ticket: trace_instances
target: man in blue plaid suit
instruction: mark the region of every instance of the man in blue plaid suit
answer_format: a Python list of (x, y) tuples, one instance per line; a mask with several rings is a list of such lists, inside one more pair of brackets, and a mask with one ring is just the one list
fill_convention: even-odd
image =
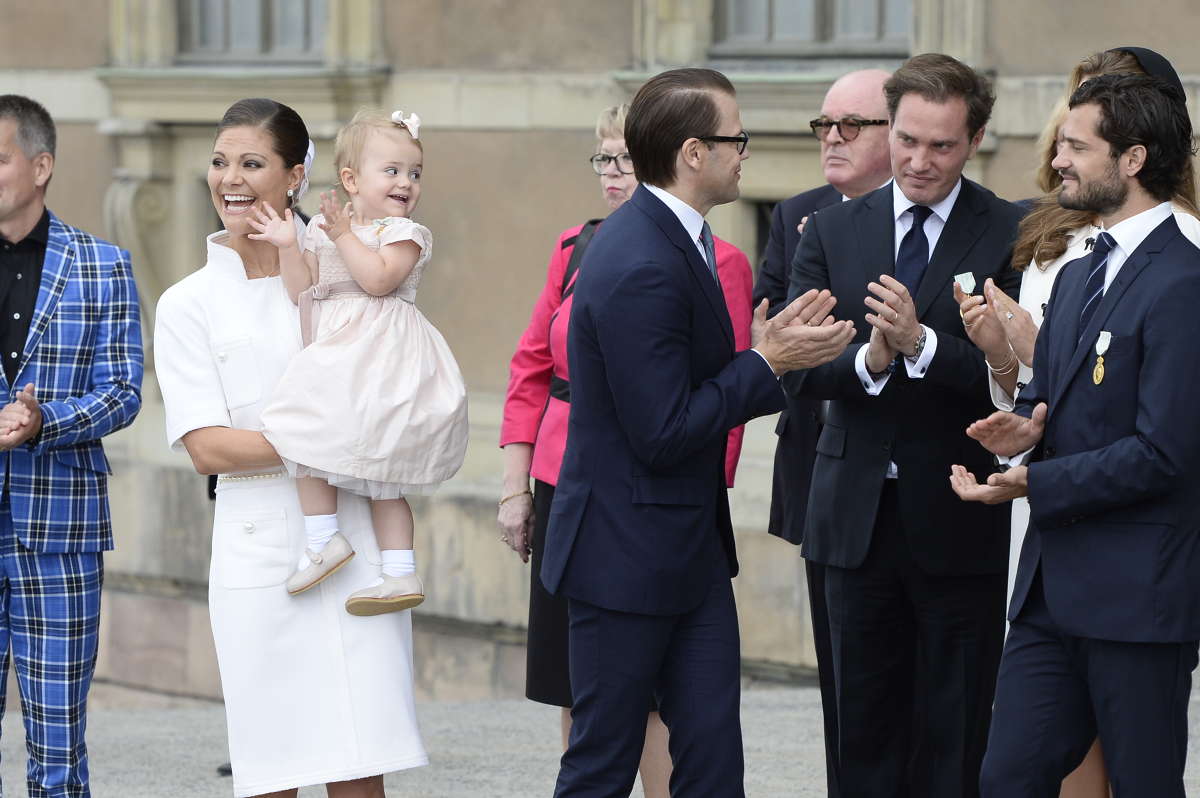
[(139, 409), (143, 362), (138, 302), (128, 253), (62, 222), (45, 208), (44, 198), (54, 165), (55, 127), (48, 113), (37, 102), (13, 94), (0, 97), (0, 327), (1, 387), (7, 402), (0, 411), (0, 709), (10, 653), (20, 688), (28, 748), (27, 784), (29, 797), (89, 796), (87, 755), (84, 739), (86, 701), (97, 651), (103, 551), (113, 547), (107, 492), (108, 464), (99, 439), (131, 423)]

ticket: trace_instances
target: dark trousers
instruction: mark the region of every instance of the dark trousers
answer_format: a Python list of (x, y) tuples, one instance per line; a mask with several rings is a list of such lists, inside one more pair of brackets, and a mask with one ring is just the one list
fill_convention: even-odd
[(568, 749), (562, 757), (555, 798), (626, 798), (632, 790), (644, 743), (647, 707), (656, 695), (661, 715), (669, 730), (669, 745), (673, 766), (669, 789), (673, 798), (739, 798), (744, 795), (743, 778), (744, 767), (740, 723), (740, 658), (736, 610), (730, 580), (719, 579), (701, 605), (683, 615), (655, 616), (617, 612), (570, 599), (570, 668), (573, 693), (572, 726)]
[(837, 704), (829, 616), (825, 592), (825, 565), (805, 560), (814, 648), (817, 661), (825, 739), (827, 787), (827, 798), (840, 798), (841, 794), (839, 783), (837, 758), (838, 742), (838, 727)]
[(1056, 798), (1062, 779), (1080, 763), (1098, 733), (1115, 798), (1184, 798), (1183, 778), (1188, 736), (1187, 712), (1192, 672), (1197, 663), (1197, 643), (1128, 643), (1076, 637), (1062, 632), (1047, 610), (1039, 574), (1005, 644), (987, 753), (981, 778), (981, 792), (984, 798)]
[(833, 667), (837, 694), (838, 770), (842, 795), (859, 798), (967, 798), (978, 795), (979, 768), (983, 757), (997, 670), (1004, 634), (1005, 575), (933, 575), (922, 572), (910, 554), (906, 526), (922, 521), (900, 519), (894, 481), (887, 480), (868, 555), (857, 569), (826, 567), (826, 591), (830, 620)]

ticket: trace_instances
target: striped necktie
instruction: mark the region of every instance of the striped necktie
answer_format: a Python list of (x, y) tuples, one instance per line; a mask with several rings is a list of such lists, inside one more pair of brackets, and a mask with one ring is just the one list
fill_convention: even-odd
[(704, 221), (700, 237), (700, 242), (703, 247), (708, 268), (713, 277), (713, 279), (720, 283), (717, 271), (715, 253), (715, 245), (711, 229), (708, 223)]
[(1079, 340), (1082, 341), (1083, 336), (1103, 297), (1107, 263), (1110, 252), (1116, 244), (1115, 239), (1107, 232), (1101, 232), (1095, 242), (1089, 266), (1089, 273), (1084, 291), (1085, 300), (1080, 314), (1079, 329)]

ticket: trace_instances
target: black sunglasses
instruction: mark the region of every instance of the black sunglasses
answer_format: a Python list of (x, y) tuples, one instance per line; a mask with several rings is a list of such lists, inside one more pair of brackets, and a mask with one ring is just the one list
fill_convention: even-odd
[(750, 137), (748, 132), (743, 131), (737, 136), (702, 136), (696, 137), (698, 140), (706, 142), (715, 142), (736, 143), (737, 151), (739, 155), (744, 153), (748, 145)]
[(857, 138), (862, 127), (885, 125), (890, 124), (888, 119), (863, 119), (848, 117), (838, 120), (833, 120), (823, 116), (813, 120), (809, 124), (815, 136), (822, 141), (826, 139), (831, 128), (837, 127), (839, 135), (846, 141), (852, 141)]

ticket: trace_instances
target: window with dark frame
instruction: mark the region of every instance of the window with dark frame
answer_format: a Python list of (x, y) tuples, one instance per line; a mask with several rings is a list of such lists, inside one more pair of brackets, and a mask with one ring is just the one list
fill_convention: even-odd
[(903, 57), (909, 55), (912, 0), (716, 0), (715, 39), (709, 54), (716, 57), (757, 58), (786, 58), (824, 56)]
[(327, 0), (178, 0), (179, 36), (177, 62), (204, 64), (312, 64), (322, 62), (327, 11)]

